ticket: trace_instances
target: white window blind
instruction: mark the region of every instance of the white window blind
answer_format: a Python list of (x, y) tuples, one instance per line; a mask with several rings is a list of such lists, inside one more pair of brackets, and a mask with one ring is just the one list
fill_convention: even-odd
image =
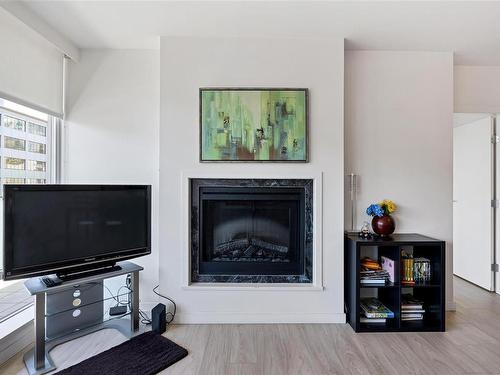
[(0, 6), (0, 97), (18, 102), (57, 117), (62, 117), (63, 109), (63, 54), (43, 38)]

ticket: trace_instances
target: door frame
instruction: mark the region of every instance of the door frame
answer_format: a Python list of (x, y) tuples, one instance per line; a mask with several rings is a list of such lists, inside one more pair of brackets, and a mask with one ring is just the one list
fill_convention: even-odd
[[(497, 146), (500, 142), (500, 134), (497, 133), (497, 119), (500, 115), (495, 113), (482, 113), (478, 112), (477, 115), (485, 115), (477, 119), (473, 119), (471, 122), (489, 118), (490, 122), (489, 140), (490, 148), (489, 156), (490, 158), (490, 190), (490, 224), (490, 262), (491, 266), (490, 271), (490, 281), (485, 283), (481, 286), (469, 280), (466, 280), (490, 292), (495, 292), (500, 294), (500, 277), (496, 275), (499, 271), (498, 259), (500, 262), (500, 217), (496, 217), (500, 214), (500, 180), (497, 184), (497, 178), (500, 178), (500, 160), (497, 161), (497, 157), (500, 157), (500, 152), (497, 151)], [(453, 209), (455, 210), (456, 197), (454, 191), (453, 200)], [(463, 276), (456, 275), (454, 269), (453, 274), (461, 278)], [(455, 221), (453, 224), (455, 231)], [(453, 146), (455, 149), (455, 142)], [(455, 180), (455, 173), (453, 177)]]
[(499, 141), (497, 133), (497, 114), (490, 114), (491, 128), (491, 167), (492, 171), (491, 186), (491, 220), (492, 230), (491, 262), (492, 266), (491, 271), (491, 286), (490, 291), (499, 293), (500, 289), (497, 284), (498, 280), (497, 274), (498, 270), (497, 265), (498, 254), (497, 254), (499, 247), (498, 240), (500, 237), (496, 231), (500, 229), (498, 225), (500, 222), (497, 218), (498, 210), (498, 198), (497, 186), (498, 188), (497, 178), (499, 175), (497, 168), (500, 163), (497, 163), (497, 145)]

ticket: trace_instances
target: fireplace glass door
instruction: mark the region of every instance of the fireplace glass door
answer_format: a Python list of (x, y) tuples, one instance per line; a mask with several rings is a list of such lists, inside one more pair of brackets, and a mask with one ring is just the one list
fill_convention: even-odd
[(303, 249), (304, 233), (302, 192), (294, 189), (272, 189), (254, 188), (252, 192), (245, 189), (244, 193), (235, 188), (218, 188), (201, 189), (200, 233), (201, 254), (200, 261), (200, 274), (225, 275), (299, 275), (304, 273)]

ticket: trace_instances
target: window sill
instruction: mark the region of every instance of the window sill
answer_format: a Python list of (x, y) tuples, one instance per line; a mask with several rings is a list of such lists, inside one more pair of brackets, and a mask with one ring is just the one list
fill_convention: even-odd
[(23, 284), (23, 281), (16, 280), (14, 281), (0, 281), (0, 327), (2, 327), (4, 322), (8, 321), (24, 310), (33, 305), (33, 298), (26, 290)]
[(30, 306), (13, 315), (1, 323), (0, 324), (0, 348), (1, 346), (1, 340), (14, 332), (33, 320), (34, 314), (34, 306)]
[(0, 366), (18, 353), (22, 351), (33, 343), (34, 337), (34, 327), (33, 323), (34, 311), (34, 306), (29, 306), (8, 318), (0, 324)]

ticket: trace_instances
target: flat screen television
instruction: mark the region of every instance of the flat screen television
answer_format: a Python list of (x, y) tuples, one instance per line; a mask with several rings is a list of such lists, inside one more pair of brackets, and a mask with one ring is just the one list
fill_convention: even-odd
[(144, 185), (4, 185), (4, 279), (8, 280), (49, 274), (66, 275), (90, 269), (97, 269), (112, 266), (117, 262), (151, 253), (151, 186)]

